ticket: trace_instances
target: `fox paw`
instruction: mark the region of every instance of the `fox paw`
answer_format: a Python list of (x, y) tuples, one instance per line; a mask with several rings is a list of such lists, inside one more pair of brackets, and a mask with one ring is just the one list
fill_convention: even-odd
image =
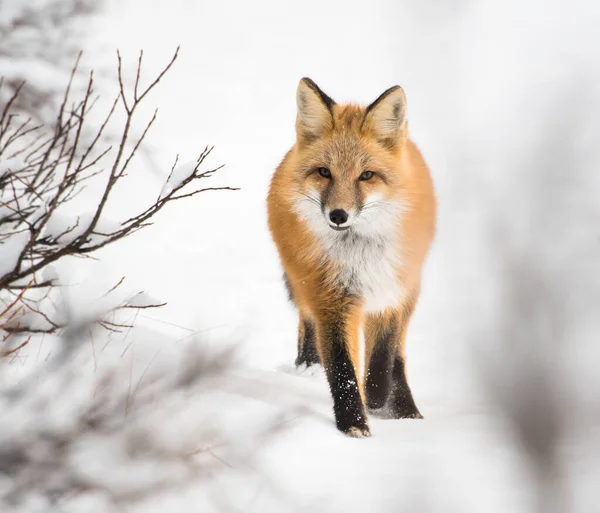
[(400, 412), (393, 412), (392, 414), (392, 418), (397, 419), (424, 419), (423, 415), (417, 410), (418, 411)]
[(361, 428), (359, 427), (351, 427), (343, 433), (352, 438), (366, 438), (371, 436), (371, 434), (370, 429), (366, 426)]

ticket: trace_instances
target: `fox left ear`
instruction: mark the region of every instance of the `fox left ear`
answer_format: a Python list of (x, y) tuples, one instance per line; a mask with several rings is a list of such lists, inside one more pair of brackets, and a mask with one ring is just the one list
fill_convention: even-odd
[(367, 107), (363, 123), (376, 135), (381, 143), (390, 149), (395, 147), (404, 137), (406, 133), (407, 122), (406, 113), (406, 97), (403, 89), (399, 86), (393, 86), (380, 95), (372, 104)]

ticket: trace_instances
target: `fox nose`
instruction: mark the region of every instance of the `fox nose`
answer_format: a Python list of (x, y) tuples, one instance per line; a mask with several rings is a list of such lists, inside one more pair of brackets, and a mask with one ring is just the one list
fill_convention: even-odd
[(348, 215), (346, 211), (342, 209), (335, 209), (330, 212), (329, 217), (332, 223), (339, 225), (344, 224), (348, 219)]

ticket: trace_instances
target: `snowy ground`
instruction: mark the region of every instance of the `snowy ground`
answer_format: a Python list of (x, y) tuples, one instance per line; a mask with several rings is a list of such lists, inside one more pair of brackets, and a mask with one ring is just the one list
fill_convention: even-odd
[[(169, 303), (163, 310), (139, 313), (137, 327), (122, 344), (133, 347), (122, 358), (139, 374), (148, 364), (147, 355), (192, 338), (214, 348), (233, 344), (244, 367), (232, 373), (232, 383), (243, 377), (267, 385), (245, 400), (225, 395), (214, 413), (233, 422), (243, 444), (245, 430), (263, 418), (269, 423), (282, 412), (281, 429), (246, 450), (245, 462), (232, 464), (213, 450), (223, 470), (212, 480), (156, 497), (135, 511), (187, 511), (300, 512), (399, 511), (524, 512), (533, 510), (530, 476), (508, 425), (488, 401), (478, 358), (499, 341), (485, 336), (493, 322), (502, 273), (488, 224), (499, 220), (517, 253), (525, 248), (532, 231), (544, 225), (528, 211), (530, 191), (522, 174), (561, 137), (547, 134), (555, 116), (567, 116), (555, 103), (567, 104), (578, 118), (567, 147), (588, 159), (577, 164), (587, 171), (600, 157), (593, 140), (592, 120), (600, 114), (600, 98), (591, 85), (600, 78), (597, 34), (600, 10), (574, 1), (568, 14), (555, 2), (414, 2), (326, 3), (307, 0), (292, 8), (285, 2), (128, 1), (111, 3), (90, 39), (88, 57), (110, 67), (115, 46), (134, 63), (139, 48), (144, 48), (149, 68), (166, 62), (177, 44), (182, 44), (181, 59), (151, 100), (160, 107), (159, 123), (149, 142), (155, 157), (153, 170), (142, 159), (121, 204), (127, 206), (158, 190), (175, 153), (191, 161), (206, 143), (217, 145), (210, 162), (227, 166), (213, 183), (240, 186), (242, 191), (207, 193), (165, 211), (155, 226), (103, 252), (102, 262), (89, 271), (109, 283), (124, 273), (132, 284)], [(366, 440), (347, 439), (335, 430), (329, 393), (321, 370), (295, 371), (296, 318), (283, 289), (280, 268), (266, 229), (265, 194), (272, 171), (294, 140), (295, 87), (302, 76), (310, 76), (335, 100), (368, 103), (389, 86), (399, 82), (407, 91), (411, 132), (430, 165), (440, 202), (439, 233), (426, 269), (422, 297), (408, 336), (408, 376), (425, 421), (371, 420), (373, 438)], [(589, 511), (599, 500), (594, 488), (599, 471), (581, 461), (576, 478), (575, 511)], [(597, 245), (581, 235), (566, 248), (543, 239), (552, 249), (539, 266), (559, 270), (572, 253), (597, 254)], [(597, 210), (564, 214), (556, 230), (564, 241), (576, 223), (588, 223)], [(581, 171), (578, 202), (584, 203), (600, 190), (599, 174)], [(597, 367), (580, 364), (581, 387), (597, 387)], [(579, 354), (582, 363), (598, 357), (597, 350), (585, 344)], [(581, 283), (597, 298), (596, 277)], [(553, 174), (554, 188), (563, 187), (562, 175)], [(584, 340), (599, 324), (590, 320)], [(569, 198), (556, 207), (569, 209), (573, 204)]]

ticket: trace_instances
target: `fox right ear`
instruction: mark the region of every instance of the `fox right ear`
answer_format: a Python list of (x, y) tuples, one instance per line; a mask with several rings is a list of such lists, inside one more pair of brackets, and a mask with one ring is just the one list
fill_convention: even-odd
[(318, 138), (326, 131), (333, 128), (333, 107), (336, 103), (320, 89), (309, 77), (302, 78), (298, 86), (296, 98), (297, 104), (297, 111), (296, 130), (298, 139), (303, 141), (310, 142)]

